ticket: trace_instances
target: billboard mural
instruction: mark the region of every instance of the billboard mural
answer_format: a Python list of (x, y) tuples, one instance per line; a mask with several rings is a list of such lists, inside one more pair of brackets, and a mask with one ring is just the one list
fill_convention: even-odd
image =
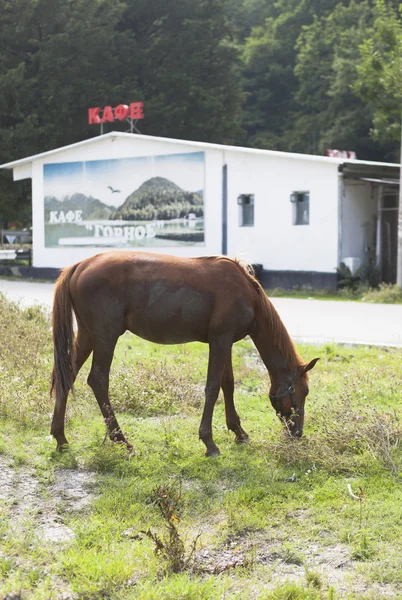
[(91, 246), (100, 247), (148, 247), (194, 245), (204, 245), (204, 152), (182, 154), (77, 162), (44, 164), (44, 191), (45, 247)]

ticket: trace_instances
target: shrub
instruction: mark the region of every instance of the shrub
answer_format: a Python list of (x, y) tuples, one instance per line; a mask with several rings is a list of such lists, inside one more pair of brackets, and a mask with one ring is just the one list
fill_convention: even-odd
[(373, 461), (395, 475), (402, 466), (400, 442), (402, 435), (402, 420), (395, 414), (381, 411), (370, 406), (359, 406), (357, 411), (349, 397), (345, 394), (337, 404), (329, 404), (326, 411), (319, 411), (310, 418), (314, 431), (304, 438), (296, 440), (284, 433), (270, 450), (282, 464), (304, 468), (309, 464), (331, 473), (342, 473), (353, 474), (373, 466)]
[(113, 404), (117, 410), (128, 410), (136, 416), (148, 417), (164, 414), (174, 414), (184, 409), (199, 408), (203, 401), (204, 391), (202, 386), (194, 384), (180, 366), (171, 365), (165, 361), (156, 363), (136, 361), (132, 363), (124, 363), (111, 371), (111, 388), (113, 396)]
[(338, 280), (338, 288), (344, 292), (350, 292), (355, 295), (360, 295), (369, 288), (374, 288), (378, 286), (380, 281), (380, 272), (378, 267), (372, 259), (368, 263), (363, 265), (352, 274), (351, 269), (342, 262), (337, 270)]
[(378, 303), (402, 303), (402, 288), (395, 284), (380, 283), (379, 289), (372, 289), (368, 290), (368, 292), (364, 294), (363, 300), (367, 302)]

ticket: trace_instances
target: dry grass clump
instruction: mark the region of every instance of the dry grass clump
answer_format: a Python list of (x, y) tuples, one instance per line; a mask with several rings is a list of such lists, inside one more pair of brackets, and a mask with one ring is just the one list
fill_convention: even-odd
[(8, 300), (4, 295), (0, 293), (0, 416), (10, 416), (15, 420), (22, 422), (30, 422), (35, 418), (42, 418), (49, 403), (49, 381), (52, 361), (50, 324), (47, 314), (39, 307), (23, 308), (16, 303)]
[(402, 303), (402, 290), (400, 286), (396, 284), (379, 283), (379, 289), (370, 289), (362, 295), (365, 302), (380, 303)]
[(138, 361), (132, 363), (125, 363), (111, 370), (111, 387), (113, 391), (114, 405), (119, 411), (127, 410), (138, 416), (148, 417), (164, 414), (173, 414), (184, 410), (190, 412), (194, 408), (199, 408), (203, 401), (204, 391), (202, 386), (194, 384), (189, 378), (188, 374), (175, 365), (171, 365), (166, 361), (154, 363), (150, 361), (146, 362)]
[(270, 450), (282, 464), (303, 467), (309, 464), (333, 474), (338, 473), (352, 474), (372, 467), (376, 463), (396, 475), (402, 471), (402, 419), (396, 413), (382, 411), (367, 405), (353, 406), (349, 396), (344, 396), (338, 403), (329, 405), (325, 412), (319, 412), (311, 416), (310, 420), (313, 430), (300, 440), (296, 440), (284, 433)]
[(26, 366), (31, 366), (37, 362), (38, 355), (51, 348), (51, 335), (49, 318), (41, 307), (37, 306), (33, 306), (26, 308), (22, 308), (18, 303), (8, 300), (6, 296), (0, 293), (0, 358), (2, 363), (7, 362), (8, 365), (17, 367), (20, 369)]

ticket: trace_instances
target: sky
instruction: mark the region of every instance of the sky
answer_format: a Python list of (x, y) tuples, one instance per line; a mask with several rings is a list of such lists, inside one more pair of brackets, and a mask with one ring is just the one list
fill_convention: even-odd
[[(141, 184), (153, 177), (165, 177), (186, 191), (196, 191), (204, 189), (204, 152), (199, 152), (192, 153), (145, 157), (116, 159), (95, 161), (45, 164), (44, 169), (44, 196), (53, 196), (60, 200), (75, 193), (81, 193), (95, 198), (110, 206), (117, 207), (124, 203), (127, 197), (139, 188)], [(108, 186), (120, 191), (113, 193)]]

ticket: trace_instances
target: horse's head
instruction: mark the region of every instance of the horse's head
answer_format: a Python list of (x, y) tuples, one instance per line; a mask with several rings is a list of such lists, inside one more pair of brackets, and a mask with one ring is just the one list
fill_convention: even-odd
[(315, 358), (307, 364), (298, 366), (292, 373), (284, 375), (279, 381), (272, 384), (269, 396), (273, 407), (278, 415), (283, 421), (287, 429), (292, 437), (301, 437), (303, 432), (304, 414), (304, 409), (305, 399), (309, 392), (307, 372), (314, 367), (319, 358)]

